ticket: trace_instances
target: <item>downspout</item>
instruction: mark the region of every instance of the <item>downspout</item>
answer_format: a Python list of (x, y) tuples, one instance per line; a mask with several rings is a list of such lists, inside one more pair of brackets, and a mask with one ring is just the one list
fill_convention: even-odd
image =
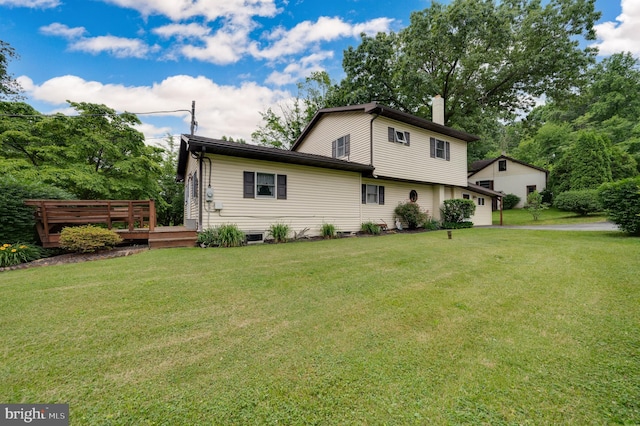
[[(370, 121), (370, 165), (373, 166), (373, 158), (374, 160), (373, 148), (374, 144), (373, 143), (373, 121), (377, 119), (380, 115), (380, 113), (377, 113)], [(374, 175), (375, 177), (375, 173), (374, 171)], [(382, 107), (381, 110), (382, 112)]]
[(203, 158), (207, 149), (203, 145), (202, 150), (199, 154), (198, 159), (199, 165), (198, 163), (199, 170), (198, 174), (199, 174), (199, 185), (198, 192), (199, 190), (198, 199), (198, 231), (203, 231), (203, 188), (202, 190), (204, 181), (203, 176)]

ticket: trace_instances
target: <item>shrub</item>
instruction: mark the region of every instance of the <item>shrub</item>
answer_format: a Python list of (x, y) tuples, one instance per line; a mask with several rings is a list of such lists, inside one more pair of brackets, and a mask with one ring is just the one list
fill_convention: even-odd
[(323, 223), (321, 227), (321, 234), (323, 238), (327, 239), (331, 239), (336, 237), (336, 229), (334, 225), (333, 224)]
[(423, 223), (422, 226), (427, 230), (437, 230), (441, 227), (440, 223), (436, 220), (429, 216), (428, 215), (426, 219)]
[(640, 177), (630, 178), (610, 183), (606, 183), (601, 186), (598, 191), (599, 197), (601, 204), (608, 214), (609, 219), (618, 225), (621, 230), (630, 234), (640, 236)]
[(400, 203), (395, 207), (394, 212), (394, 218), (397, 219), (406, 224), (408, 229), (414, 229), (423, 224), (427, 218), (427, 214), (421, 211), (419, 205), (413, 202), (406, 202), (404, 203)]
[(568, 211), (585, 216), (591, 213), (595, 213), (602, 210), (598, 196), (598, 190), (582, 190), (568, 191), (561, 193), (555, 198), (554, 205), (557, 209)]
[(373, 222), (365, 222), (361, 224), (361, 230), (362, 232), (367, 234), (378, 235), (381, 233), (381, 229), (379, 225)]
[(508, 194), (504, 196), (502, 201), (504, 210), (509, 210), (514, 208), (521, 201), (520, 197), (514, 194)]
[(245, 241), (245, 234), (238, 229), (237, 225), (233, 224), (224, 224), (217, 227), (211, 227), (199, 233), (197, 241), (201, 247), (238, 247), (243, 245)]
[(476, 208), (475, 204), (472, 200), (462, 199), (451, 199), (444, 201), (444, 206), (441, 212), (442, 214), (442, 219), (443, 223), (459, 223), (463, 222), (474, 214)]
[(15, 179), (9, 177), (5, 177), (0, 180), (0, 235), (8, 239), (15, 241), (36, 242), (38, 239), (35, 226), (34, 213), (34, 208), (24, 204), (24, 199), (75, 199), (73, 195), (61, 189), (42, 184), (30, 184), (16, 181)]
[(86, 226), (68, 227), (64, 228), (60, 235), (60, 247), (70, 251), (83, 253), (92, 252), (103, 249), (109, 249), (121, 242), (122, 239), (115, 231), (91, 225), (84, 225)]
[(543, 210), (548, 209), (548, 204), (544, 203), (542, 199), (542, 195), (536, 191), (531, 192), (533, 193), (528, 194), (527, 199), (527, 204), (523, 207), (527, 210), (532, 214), (534, 221), (538, 220)]
[(205, 248), (219, 246), (219, 235), (217, 227), (210, 227), (198, 233), (197, 240), (197, 244), (201, 247)]
[(287, 242), (290, 229), (288, 225), (281, 223), (271, 224), (268, 234), (272, 236), (276, 243), (283, 243)]
[(554, 200), (553, 193), (548, 189), (544, 189), (544, 190), (540, 192), (540, 193), (542, 197), (542, 202), (546, 204), (551, 205), (553, 204), (553, 198)]
[(457, 229), (472, 228), (473, 226), (473, 222), (467, 221), (463, 221), (461, 222), (443, 222), (442, 227), (444, 229)]
[(32, 261), (42, 257), (42, 250), (37, 246), (30, 244), (21, 244), (23, 243), (9, 244), (4, 243), (0, 248), (0, 267), (12, 266)]

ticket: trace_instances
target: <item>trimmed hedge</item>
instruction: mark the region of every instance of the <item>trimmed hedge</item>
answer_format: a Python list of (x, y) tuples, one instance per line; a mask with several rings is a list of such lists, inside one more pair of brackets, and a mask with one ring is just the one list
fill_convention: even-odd
[(86, 226), (67, 227), (62, 230), (59, 243), (61, 248), (74, 252), (87, 253), (99, 250), (109, 249), (121, 242), (122, 239), (115, 231), (91, 225), (84, 225)]
[(521, 201), (520, 197), (514, 194), (508, 194), (503, 197), (503, 208), (504, 210), (508, 210), (512, 209)]
[(476, 207), (475, 203), (471, 200), (465, 199), (452, 199), (448, 200), (445, 200), (443, 209), (441, 210), (443, 223), (461, 223), (472, 216), (475, 213)]
[(621, 230), (632, 235), (640, 236), (640, 177), (636, 177), (603, 184), (598, 190), (598, 194), (603, 208), (607, 211), (609, 219), (618, 225)]
[(561, 210), (568, 211), (584, 216), (601, 211), (602, 209), (599, 199), (597, 190), (593, 189), (589, 190), (584, 190), (568, 191), (558, 194), (555, 198), (553, 206)]

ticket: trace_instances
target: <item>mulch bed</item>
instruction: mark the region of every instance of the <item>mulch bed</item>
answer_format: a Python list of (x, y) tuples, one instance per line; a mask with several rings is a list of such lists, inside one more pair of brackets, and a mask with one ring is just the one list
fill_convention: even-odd
[(30, 268), (30, 267), (45, 266), (60, 264), (85, 262), (86, 261), (99, 260), (125, 256), (127, 256), (149, 250), (148, 245), (138, 245), (134, 246), (117, 247), (111, 250), (105, 250), (92, 253), (72, 253), (59, 255), (40, 259), (30, 262), (8, 267), (0, 268), (0, 272), (10, 270)]

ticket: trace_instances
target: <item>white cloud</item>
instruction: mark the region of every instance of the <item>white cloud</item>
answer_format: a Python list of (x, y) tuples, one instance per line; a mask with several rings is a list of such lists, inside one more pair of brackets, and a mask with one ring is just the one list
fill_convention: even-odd
[(631, 52), (636, 58), (640, 58), (640, 31), (637, 30), (640, 28), (640, 1), (636, 0), (621, 0), (621, 7), (622, 12), (616, 19), (617, 22), (607, 22), (600, 24), (594, 26), (599, 41), (591, 46), (598, 47), (600, 55), (609, 55), (619, 52)]
[(59, 23), (53, 23), (49, 25), (41, 27), (39, 31), (46, 35), (63, 37), (70, 41), (69, 48), (70, 50), (86, 52), (95, 55), (103, 52), (107, 52), (118, 58), (132, 57), (139, 58), (144, 58), (150, 53), (159, 50), (160, 46), (150, 46), (139, 39), (132, 39), (113, 36), (83, 37), (86, 32), (85, 27), (79, 27), (71, 28), (66, 25)]
[(133, 9), (145, 16), (154, 15), (163, 15), (175, 22), (196, 17), (203, 17), (210, 21), (226, 17), (232, 17), (236, 20), (241, 21), (253, 16), (272, 17), (278, 13), (278, 9), (275, 4), (275, 0), (102, 0), (122, 7)]
[(18, 7), (37, 8), (45, 9), (48, 8), (53, 8), (58, 6), (62, 3), (58, 0), (0, 0), (0, 6)]
[(93, 54), (98, 54), (102, 52), (107, 52), (118, 58), (124, 58), (128, 57), (143, 58), (152, 52), (156, 51), (160, 48), (156, 46), (150, 46), (138, 39), (131, 39), (112, 36), (98, 36), (100, 37), (84, 38), (80, 39), (70, 44), (69, 48), (72, 50), (81, 51)]
[(267, 78), (266, 83), (270, 83), (281, 86), (294, 83), (303, 79), (308, 76), (313, 72), (323, 70), (321, 64), (324, 60), (333, 58), (333, 51), (324, 51), (304, 57), (297, 61), (286, 66), (283, 72), (275, 71)]
[(246, 54), (249, 41), (249, 29), (228, 27), (216, 32), (213, 36), (203, 37), (202, 40), (206, 45), (202, 47), (191, 45), (185, 45), (180, 48), (181, 54), (187, 58), (223, 65), (237, 62)]
[(279, 28), (267, 36), (267, 40), (275, 40), (270, 47), (261, 50), (256, 46), (251, 53), (257, 58), (274, 59), (287, 55), (297, 54), (305, 50), (310, 46), (322, 42), (328, 42), (347, 37), (356, 37), (361, 33), (373, 34), (383, 31), (388, 31), (393, 20), (388, 18), (378, 18), (367, 22), (354, 25), (346, 22), (339, 18), (320, 17), (316, 22), (305, 21), (298, 24), (290, 30)]
[(59, 23), (54, 23), (40, 28), (40, 32), (46, 35), (55, 36), (59, 36), (64, 38), (71, 39), (77, 38), (82, 36), (86, 33), (86, 29), (83, 27), (79, 27), (71, 28), (66, 25)]
[[(251, 133), (256, 130), (262, 117), (258, 114), (290, 97), (289, 92), (270, 89), (252, 82), (236, 86), (219, 85), (207, 78), (182, 75), (171, 76), (162, 81), (151, 86), (126, 86), (118, 84), (105, 84), (94, 81), (88, 81), (73, 75), (51, 78), (38, 86), (30, 78), (23, 76), (16, 78), (31, 99), (58, 107), (64, 106), (66, 100), (104, 104), (118, 111), (143, 112), (185, 110), (191, 110), (191, 100), (196, 100), (196, 119), (198, 123), (197, 133), (209, 137), (218, 137), (227, 136), (251, 141)], [(141, 128), (149, 138), (163, 137), (169, 128), (171, 134), (189, 133), (190, 113), (182, 111), (153, 115), (142, 115), (138, 116), (147, 126)], [(183, 122), (175, 126), (170, 125), (176, 119), (171, 117), (179, 117)], [(168, 124), (157, 124), (159, 117), (165, 117)]]

